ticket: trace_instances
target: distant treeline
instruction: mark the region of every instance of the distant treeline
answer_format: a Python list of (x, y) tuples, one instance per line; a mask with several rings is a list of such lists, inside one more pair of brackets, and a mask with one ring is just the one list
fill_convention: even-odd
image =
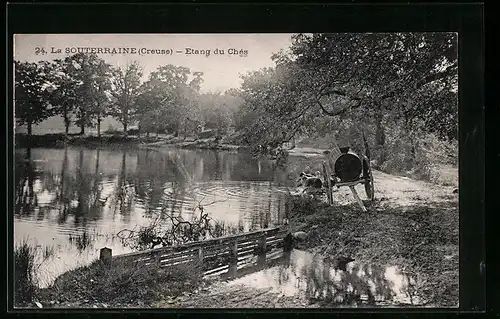
[(234, 92), (229, 91), (223, 94), (215, 93), (200, 93), (200, 86), (203, 80), (202, 72), (192, 72), (188, 68), (169, 65), (161, 66), (149, 75), (149, 80), (142, 82), (143, 68), (135, 61), (121, 68), (112, 66), (94, 54), (77, 53), (64, 59), (34, 63), (15, 61), (15, 111), (17, 123), (27, 128), (27, 134), (31, 136), (33, 126), (55, 116), (62, 117), (66, 134), (72, 125), (78, 126), (82, 135), (86, 133), (86, 128), (96, 128), (99, 136), (102, 130), (101, 124), (104, 118), (111, 116), (123, 125), (123, 134), (128, 134), (129, 127), (134, 125), (141, 133), (167, 132), (177, 135), (195, 134), (208, 127), (223, 132), (229, 128), (239, 102)]

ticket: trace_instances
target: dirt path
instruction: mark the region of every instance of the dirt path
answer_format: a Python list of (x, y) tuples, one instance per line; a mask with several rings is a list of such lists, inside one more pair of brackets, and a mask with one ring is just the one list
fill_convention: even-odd
[[(414, 180), (407, 177), (396, 176), (373, 170), (375, 197), (379, 202), (378, 209), (390, 207), (402, 207), (412, 205), (424, 204), (429, 205), (433, 203), (440, 203), (459, 198), (453, 192), (455, 188), (452, 186), (444, 186), (422, 181)], [(339, 188), (334, 193), (334, 200), (342, 204), (346, 204), (354, 200), (353, 196), (348, 188)], [(362, 200), (366, 199), (366, 195), (363, 184), (355, 187)]]

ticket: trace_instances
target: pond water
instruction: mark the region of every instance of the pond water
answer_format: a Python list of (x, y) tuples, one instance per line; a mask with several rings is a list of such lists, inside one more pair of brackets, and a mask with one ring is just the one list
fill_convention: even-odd
[(348, 264), (345, 270), (338, 270), (330, 260), (321, 255), (316, 255), (303, 251), (294, 249), (291, 253), (278, 253), (278, 258), (271, 259), (267, 266), (260, 270), (253, 271), (237, 270), (236, 279), (229, 280), (227, 285), (242, 285), (259, 289), (266, 289), (284, 296), (297, 298), (300, 302), (311, 303), (324, 303), (328, 306), (334, 307), (391, 306), (400, 305), (415, 306), (422, 305), (424, 301), (418, 296), (420, 283), (415, 276), (405, 273), (400, 267), (394, 266), (384, 267), (372, 264), (365, 264), (355, 261)]
[[(33, 241), (42, 248), (48, 247), (54, 254), (40, 268), (40, 286), (46, 286), (58, 275), (65, 271), (88, 263), (98, 257), (100, 248), (111, 247), (114, 255), (132, 251), (116, 235), (120, 230), (149, 225), (159, 216), (166, 213), (182, 216), (187, 221), (200, 213), (195, 208), (199, 201), (213, 219), (244, 231), (249, 231), (281, 224), (285, 215), (285, 198), (288, 188), (294, 184), (286, 169), (278, 168), (273, 161), (252, 158), (249, 154), (212, 151), (167, 149), (159, 150), (137, 149), (94, 149), (70, 147), (63, 149), (36, 148), (15, 150), (15, 192), (14, 233), (15, 245), (25, 239)], [(84, 232), (87, 238), (82, 245), (81, 237)]]

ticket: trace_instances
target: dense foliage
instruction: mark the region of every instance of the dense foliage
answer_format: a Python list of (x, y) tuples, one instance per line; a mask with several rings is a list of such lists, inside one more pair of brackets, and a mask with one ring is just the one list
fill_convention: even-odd
[(428, 158), (420, 154), (431, 148), (426, 142), (448, 146), (458, 139), (458, 87), (457, 35), (452, 33), (366, 33), (362, 34), (296, 34), (288, 51), (279, 52), (272, 57), (276, 64), (275, 68), (267, 68), (244, 75), (241, 93), (245, 102), (240, 110), (242, 122), (239, 126), (247, 143), (276, 146), (297, 136), (313, 138), (330, 137), (329, 146), (348, 145), (358, 152), (363, 150), (363, 133), (367, 138), (372, 151), (372, 158), (376, 159), (380, 167), (406, 170), (424, 163)]

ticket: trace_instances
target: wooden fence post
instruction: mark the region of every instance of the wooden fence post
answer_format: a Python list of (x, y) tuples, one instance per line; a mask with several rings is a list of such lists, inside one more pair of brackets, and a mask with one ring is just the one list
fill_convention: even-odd
[(235, 238), (234, 242), (230, 244), (230, 260), (229, 264), (228, 273), (229, 277), (235, 277), (236, 275), (237, 270), (238, 254), (238, 240)]
[(202, 266), (203, 262), (203, 257), (204, 259), (203, 252), (203, 247), (199, 247), (198, 250), (198, 260), (197, 260), (199, 265)]
[(292, 233), (289, 233), (284, 237), (283, 242), (283, 250), (285, 253), (290, 252), (294, 249), (293, 248), (294, 241)]
[(111, 262), (112, 258), (112, 249), (105, 247), (100, 250), (100, 261), (104, 262), (104, 263), (108, 264)]
[(267, 239), (267, 235), (266, 232), (262, 232), (261, 235), (261, 236), (258, 241), (258, 259), (257, 263), (259, 267), (264, 266), (266, 262)]

